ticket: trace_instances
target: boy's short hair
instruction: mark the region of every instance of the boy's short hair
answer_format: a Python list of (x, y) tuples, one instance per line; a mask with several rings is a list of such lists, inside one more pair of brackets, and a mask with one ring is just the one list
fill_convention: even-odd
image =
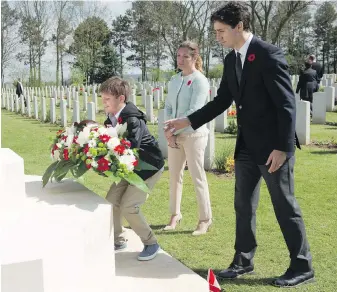
[(119, 77), (115, 76), (108, 79), (101, 84), (100, 88), (100, 92), (102, 93), (106, 93), (112, 95), (116, 97), (123, 95), (125, 96), (125, 102), (127, 102), (130, 94), (130, 87), (128, 82)]

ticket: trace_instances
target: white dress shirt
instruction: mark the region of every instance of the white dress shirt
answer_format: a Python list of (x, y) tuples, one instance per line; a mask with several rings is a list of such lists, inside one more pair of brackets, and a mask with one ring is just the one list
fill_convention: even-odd
[(118, 119), (122, 110), (125, 108), (126, 104), (114, 115), (110, 113), (108, 115), (109, 118), (112, 123), (112, 124), (116, 124), (118, 123)]
[(235, 49), (235, 53), (237, 56), (237, 52), (239, 52), (241, 56), (240, 55), (241, 59), (242, 67), (243, 68), (246, 57), (246, 56), (248, 49), (248, 48), (253, 37), (253, 33), (252, 35), (251, 33), (249, 37), (244, 44), (238, 51), (236, 50)]

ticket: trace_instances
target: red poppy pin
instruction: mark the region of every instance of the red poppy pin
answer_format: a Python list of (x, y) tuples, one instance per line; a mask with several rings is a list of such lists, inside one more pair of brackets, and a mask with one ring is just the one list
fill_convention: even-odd
[(187, 83), (187, 86), (190, 86), (192, 82), (190, 79)]
[(254, 55), (256, 54), (250, 54), (247, 59), (248, 59), (249, 62), (253, 62), (254, 61), (256, 56)]
[(122, 124), (123, 121), (121, 117), (118, 118), (118, 123), (121, 124)]

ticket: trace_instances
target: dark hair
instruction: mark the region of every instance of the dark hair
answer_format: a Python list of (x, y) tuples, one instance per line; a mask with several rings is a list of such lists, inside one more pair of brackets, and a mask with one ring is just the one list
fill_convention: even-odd
[(186, 48), (189, 49), (190, 53), (190, 54), (192, 57), (196, 57), (195, 67), (198, 71), (203, 72), (202, 67), (202, 59), (199, 53), (199, 49), (197, 44), (193, 42), (189, 41), (184, 41), (183, 44), (182, 42), (178, 48), (178, 49), (182, 48)]
[(305, 68), (308, 69), (312, 67), (312, 62), (310, 61), (306, 61), (305, 64)]
[(115, 96), (116, 98), (122, 95), (125, 97), (125, 102), (127, 102), (130, 94), (130, 87), (128, 82), (119, 77), (112, 77), (102, 83), (100, 87), (100, 92), (102, 93), (106, 93)]
[(230, 26), (232, 27), (230, 28), (235, 28), (240, 21), (242, 21), (243, 25), (243, 30), (248, 31), (250, 30), (250, 25), (251, 15), (249, 11), (247, 6), (239, 2), (229, 2), (216, 11), (211, 15), (211, 21), (213, 24), (216, 20), (217, 21), (224, 23)]

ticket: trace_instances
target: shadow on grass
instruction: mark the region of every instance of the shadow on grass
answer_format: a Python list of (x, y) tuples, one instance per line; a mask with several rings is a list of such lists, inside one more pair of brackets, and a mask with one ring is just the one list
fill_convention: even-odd
[(328, 150), (316, 151), (312, 151), (309, 153), (314, 154), (322, 155), (331, 154), (337, 154), (337, 148), (333, 150)]

